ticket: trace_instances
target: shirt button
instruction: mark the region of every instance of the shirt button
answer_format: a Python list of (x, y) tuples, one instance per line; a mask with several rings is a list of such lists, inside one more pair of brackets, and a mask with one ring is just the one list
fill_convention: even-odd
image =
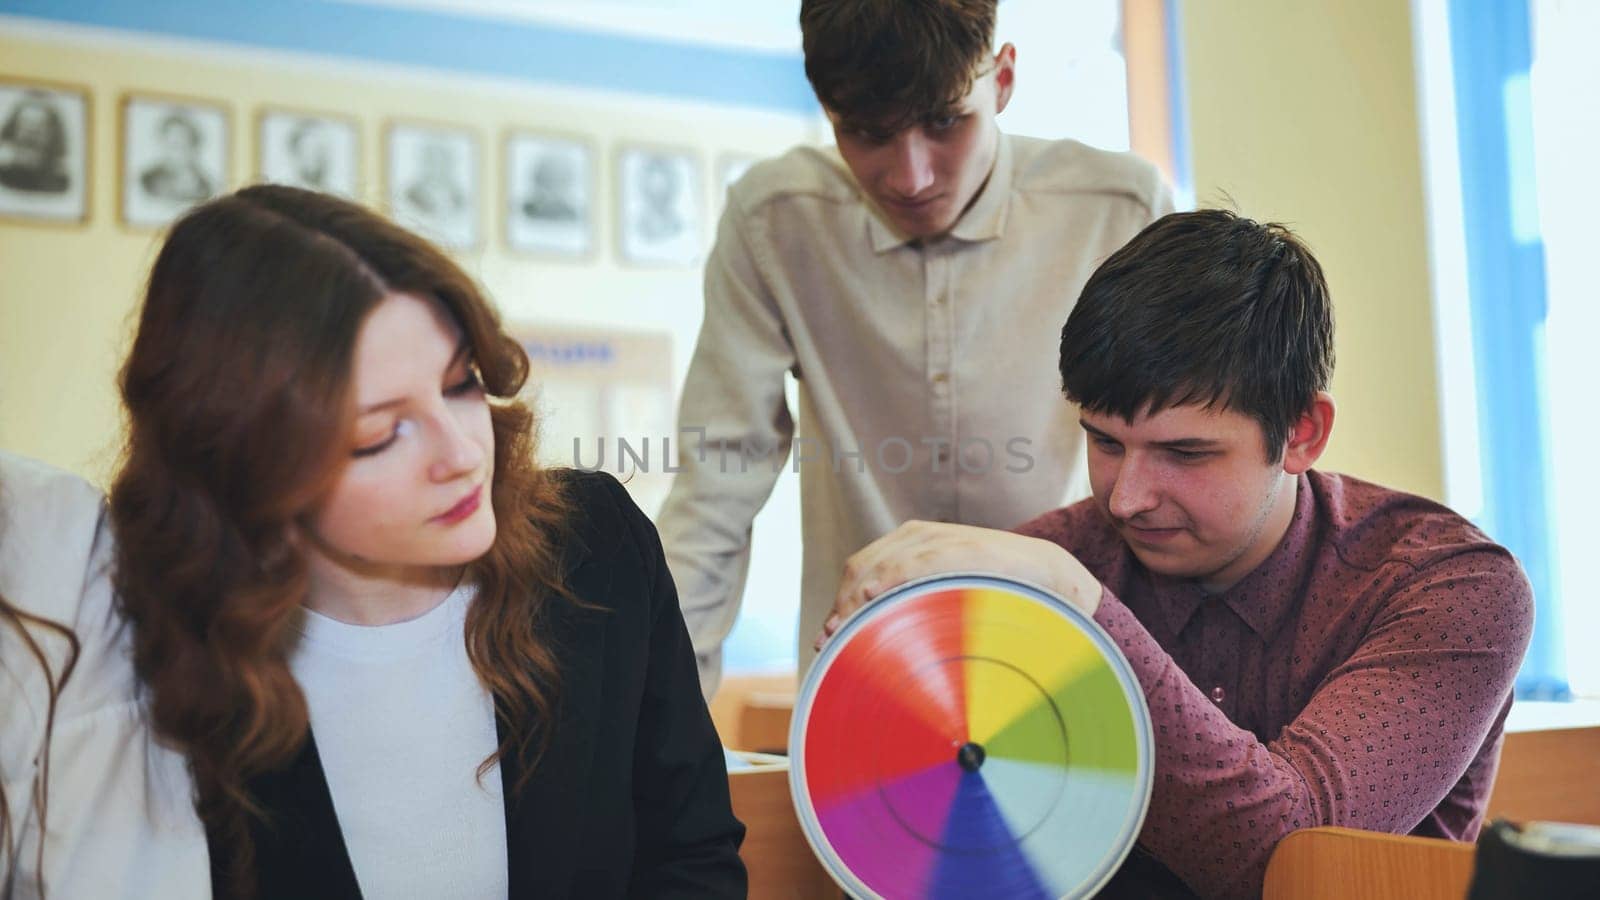
[(1223, 687), (1219, 685), (1213, 687), (1210, 693), (1210, 696), (1213, 701), (1220, 704), (1224, 701), (1226, 695)]
[(937, 372), (932, 377), (932, 383), (942, 385), (948, 381), (948, 374), (944, 372)]

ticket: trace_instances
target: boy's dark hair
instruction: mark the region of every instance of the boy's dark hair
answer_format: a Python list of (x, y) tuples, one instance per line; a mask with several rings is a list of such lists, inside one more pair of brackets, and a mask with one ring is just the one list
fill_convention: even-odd
[(997, 0), (802, 0), (800, 15), (806, 74), (824, 108), (839, 116), (847, 128), (889, 136), (911, 125), (943, 118), (969, 93), (979, 66), (992, 50)]
[(1218, 407), (1249, 415), (1261, 424), (1268, 462), (1278, 462), (1294, 424), (1329, 382), (1334, 359), (1332, 310), (1322, 269), (1306, 246), (1285, 226), (1259, 223), (1222, 209), (1169, 214), (1151, 224), (1103, 263), (1089, 279), (1061, 334), (1060, 367), (1066, 397), (1090, 412), (1132, 417), (1182, 405)]

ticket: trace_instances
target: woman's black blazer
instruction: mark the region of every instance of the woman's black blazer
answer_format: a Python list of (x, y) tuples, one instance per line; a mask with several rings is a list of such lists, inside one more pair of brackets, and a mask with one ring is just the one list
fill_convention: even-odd
[[(547, 603), (543, 628), (554, 644), (561, 668), (560, 712), (548, 746), (521, 795), (511, 793), (525, 767), (515, 759), (502, 759), (507, 832), (509, 898), (717, 898), (746, 896), (746, 874), (737, 852), (745, 830), (731, 812), (724, 757), (698, 685), (697, 669), (675, 591), (655, 528), (614, 478), (604, 473), (565, 473), (574, 521), (562, 548), (568, 587), (592, 609), (557, 600)], [(360, 895), (312, 735), (288, 767), (252, 779), (249, 786), (268, 817), (252, 827), (259, 898), (304, 900), (353, 900)], [(214, 896), (226, 899), (227, 847), (210, 833)]]

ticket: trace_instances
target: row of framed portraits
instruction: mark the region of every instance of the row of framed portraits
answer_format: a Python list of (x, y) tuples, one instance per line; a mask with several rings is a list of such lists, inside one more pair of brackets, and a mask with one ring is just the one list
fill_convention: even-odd
[[(231, 111), (224, 102), (162, 94), (128, 93), (121, 98), (119, 125), (119, 216), (135, 228), (162, 228), (189, 207), (227, 190), (232, 182)], [(90, 91), (73, 85), (0, 79), (0, 217), (37, 222), (85, 223), (90, 215)], [(500, 213), (504, 243), (514, 252), (585, 260), (598, 252), (601, 215), (596, 199), (600, 166), (596, 142), (580, 136), (510, 128), (503, 137)], [(466, 251), (484, 246), (480, 141), (472, 127), (444, 123), (397, 120), (384, 124), (381, 193), (390, 215), (445, 247)], [(705, 194), (700, 156), (694, 149), (637, 143), (618, 145), (613, 155), (616, 247), (623, 262), (648, 265), (690, 265), (700, 257), (705, 226)], [(353, 115), (268, 107), (258, 110), (255, 121), (255, 175), (260, 179), (356, 198), (366, 195), (361, 149), (361, 124)], [(753, 156), (730, 153), (718, 156), (714, 174), (718, 196), (751, 165)]]

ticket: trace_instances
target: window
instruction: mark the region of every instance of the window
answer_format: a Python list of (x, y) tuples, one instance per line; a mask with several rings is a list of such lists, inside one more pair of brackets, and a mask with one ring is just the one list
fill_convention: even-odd
[(1600, 60), (1589, 45), (1600, 30), (1600, 6), (1580, 0), (1418, 0), (1415, 9), (1424, 146), (1427, 157), (1447, 476), (1447, 500), (1520, 557), (1535, 588), (1537, 608), (1536, 632), (1516, 688), (1521, 697), (1548, 699), (1600, 692), (1600, 660), (1579, 642), (1600, 631), (1600, 605), (1592, 601), (1600, 576), (1588, 563), (1587, 543), (1599, 538), (1600, 478), (1588, 455), (1600, 433), (1587, 387), (1594, 379), (1590, 337), (1600, 325), (1593, 279), (1585, 266), (1600, 189), (1593, 168), (1600, 121), (1591, 90), (1600, 80)]

